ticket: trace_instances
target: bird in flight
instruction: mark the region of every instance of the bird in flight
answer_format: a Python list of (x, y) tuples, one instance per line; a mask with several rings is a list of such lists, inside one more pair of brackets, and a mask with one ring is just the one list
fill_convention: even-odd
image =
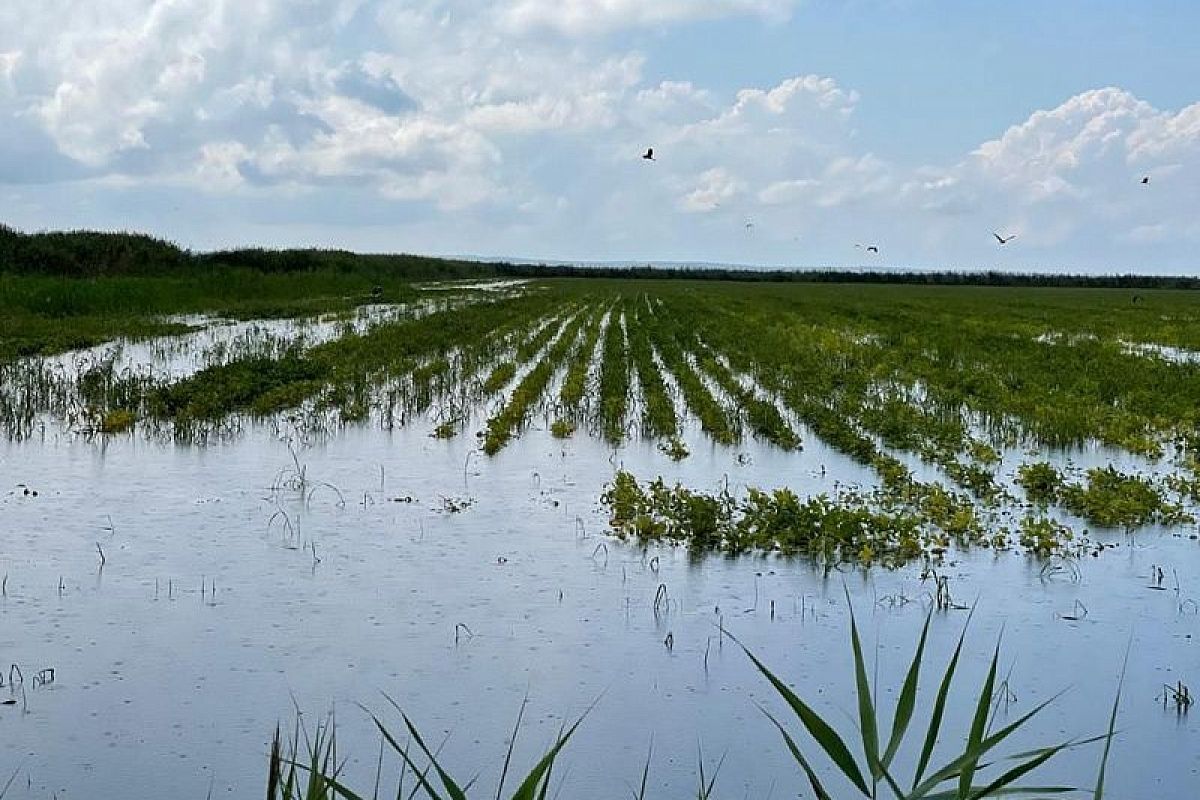
[(1017, 234), (1012, 234), (1006, 237), (1003, 237), (999, 234), (993, 231), (993, 235), (999, 243), (1001, 245), (1005, 245), (1017, 237)]
[(880, 252), (878, 245), (868, 245), (856, 244), (855, 247), (858, 248), (863, 249), (867, 252), (877, 254)]
[(642, 159), (647, 160), (655, 160), (654, 155), (654, 151), (652, 147), (646, 149), (646, 152), (642, 155)]
[(1142, 177), (1140, 183), (1143, 185), (1148, 185), (1150, 181), (1150, 177), (1148, 175)]

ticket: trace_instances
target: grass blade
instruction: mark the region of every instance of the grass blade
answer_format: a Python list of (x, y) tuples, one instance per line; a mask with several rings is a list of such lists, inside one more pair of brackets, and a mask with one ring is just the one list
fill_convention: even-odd
[(1068, 744), (1062, 744), (1047, 749), (1040, 755), (1014, 767), (997, 778), (991, 783), (971, 794), (968, 800), (977, 800), (995, 795), (997, 791), (1008, 786), (1024, 775), (1040, 766), (1065, 748)]
[(520, 785), (511, 800), (533, 800), (537, 795), (538, 788), (548, 776), (556, 757), (590, 712), (593, 705), (564, 733), (559, 736), (554, 746), (535, 766)]
[(961, 653), (970, 621), (969, 616), (967, 622), (964, 626), (951, 659), (941, 681), (913, 782), (914, 790), (921, 781), (930, 759), (940, 731), (949, 691)]
[(777, 719), (764, 709), (762, 709), (764, 714), (776, 725), (792, 755), (806, 775), (813, 790), (817, 800), (833, 800), (819, 780), (815, 772), (803, 755), (795, 742), (786, 729)]
[(788, 704), (804, 726), (831, 759), (862, 794), (868, 798), (871, 794), (862, 773), (842, 738), (817, 714), (806, 704), (785, 684), (779, 679), (740, 642), (734, 637), (735, 641)]
[(847, 589), (846, 594), (847, 603), (850, 610), (851, 640), (855, 668), (856, 690), (857, 696), (861, 736), (868, 766), (874, 783), (878, 781), (881, 775), (878, 748), (877, 720), (869, 682), (867, 677), (865, 661), (863, 657), (860, 638), (852, 605)]
[(1128, 663), (1129, 652), (1132, 642), (1132, 637), (1126, 649), (1116, 694), (1110, 716), (1107, 732), (1104, 738), (1105, 742), (1099, 767), (1097, 779), (1093, 795), (1094, 800), (1102, 800), (1103, 796), (1107, 764), (1115, 731), (1115, 725)]
[(528, 703), (528, 697), (525, 697), (522, 701), (512, 735), (509, 742), (505, 758), (496, 793), (496, 800), (500, 800), (512, 757), (524, 712)]
[(916, 652), (912, 660), (899, 697), (888, 744), (882, 757), (880, 766), (882, 772), (890, 765), (905, 735), (914, 711), (920, 671), (928, 632), (932, 616), (932, 607), (927, 615), (918, 644)]
[[(998, 745), (1012, 733), (1025, 724), (1033, 717), (1062, 695), (1061, 691), (1037, 706), (1018, 719), (1003, 728), (999, 731), (984, 738), (977, 748), (973, 750), (969, 748), (951, 762), (935, 772), (923, 783), (910, 792), (909, 799), (914, 800), (927, 796), (929, 792), (939, 784), (956, 776), (960, 776), (965, 764), (972, 759), (977, 760)], [(1029, 753), (1019, 754), (1016, 758), (1040, 754), (1043, 750), (1036, 750)]]

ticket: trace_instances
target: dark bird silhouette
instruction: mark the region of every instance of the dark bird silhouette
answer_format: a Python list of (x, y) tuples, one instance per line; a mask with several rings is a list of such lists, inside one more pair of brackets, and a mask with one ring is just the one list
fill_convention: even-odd
[(655, 160), (654, 155), (654, 151), (652, 147), (651, 147), (646, 150), (646, 152), (642, 155), (642, 159), (647, 160)]
[(1141, 179), (1140, 183), (1143, 185), (1148, 185), (1150, 181), (1150, 177), (1148, 176), (1143, 176)]
[(993, 235), (999, 243), (1001, 245), (1005, 245), (1017, 237), (1017, 234), (1012, 234), (1006, 237), (1002, 237), (999, 233), (993, 232)]
[(868, 245), (856, 244), (855, 247), (858, 248), (863, 249), (867, 252), (877, 254), (880, 252), (878, 245)]

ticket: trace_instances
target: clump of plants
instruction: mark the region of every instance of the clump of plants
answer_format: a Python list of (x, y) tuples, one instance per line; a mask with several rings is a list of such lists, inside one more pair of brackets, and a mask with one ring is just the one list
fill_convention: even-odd
[(690, 452), (681, 438), (675, 436), (660, 443), (658, 447), (659, 451), (665, 454), (673, 461), (681, 461), (689, 456)]
[(1161, 488), (1148, 478), (1122, 473), (1111, 466), (1088, 470), (1085, 483), (1065, 483), (1060, 490), (1060, 501), (1066, 509), (1098, 526), (1131, 528), (1152, 523), (1179, 524), (1195, 521), (1180, 506), (1167, 500)]
[(767, 492), (751, 488), (745, 498), (737, 498), (725, 488), (715, 493), (698, 492), (677, 484), (669, 487), (661, 477), (643, 486), (627, 471), (619, 471), (600, 499), (609, 508), (611, 525), (616, 535), (646, 541), (682, 542), (698, 550), (719, 550), (730, 553), (760, 550), (825, 557), (835, 561), (900, 563), (923, 554), (929, 541), (917, 516), (902, 510), (886, 510), (871, 503), (867, 498), (853, 494), (831, 498), (825, 494), (803, 499), (787, 488)]
[(1063, 477), (1055, 467), (1047, 462), (1024, 463), (1018, 467), (1015, 483), (1022, 488), (1030, 501), (1040, 505), (1049, 505), (1057, 502), (1064, 483)]
[[(967, 633), (965, 626), (941, 679), (932, 704), (917, 702), (932, 609), (927, 617), (913, 657), (900, 687), (890, 729), (885, 736), (879, 706), (880, 698), (868, 668), (852, 607), (849, 630), (854, 664), (857, 725), (864, 759), (857, 758), (835, 728), (744, 646), (738, 643), (788, 708), (794, 727), (802, 728), (816, 745), (814, 751), (829, 760), (829, 771), (845, 779), (859, 797), (877, 798), (883, 787), (898, 800), (939, 797), (948, 800), (980, 800), (993, 797), (1059, 795), (1078, 791), (1072, 786), (1022, 787), (1020, 781), (1059, 754), (1088, 742), (1103, 742), (1103, 749), (1091, 795), (1096, 800), (1104, 798), (1105, 776), (1120, 703), (1120, 687), (1115, 695), (1106, 733), (1084, 741), (1068, 740), (1006, 756), (995, 751), (1014, 734), (1022, 730), (1055, 699), (1046, 700), (1003, 727), (993, 728), (995, 699), (998, 691), (1000, 642), (996, 646), (983, 682), (966, 704), (972, 711), (968, 727), (959, 735), (949, 735), (944, 717)], [(829, 777), (822, 778), (787, 725), (765, 708), (764, 713), (777, 730), (816, 798), (830, 800), (835, 796), (825, 787)], [(908, 735), (917, 708), (930, 710), (924, 734), (911, 745), (921, 744), (912, 779), (901, 782), (893, 765), (896, 754), (913, 738)], [(942, 742), (954, 742), (954, 754), (938, 768), (933, 758)]]
[(132, 427), (136, 420), (136, 414), (128, 409), (113, 409), (106, 412), (101, 419), (99, 427), (100, 432), (106, 434), (114, 434), (126, 431)]
[(1064, 553), (1064, 546), (1074, 540), (1074, 534), (1069, 527), (1048, 517), (1031, 515), (1027, 515), (1021, 518), (1018, 534), (1020, 544), (1029, 551), (1045, 557)]

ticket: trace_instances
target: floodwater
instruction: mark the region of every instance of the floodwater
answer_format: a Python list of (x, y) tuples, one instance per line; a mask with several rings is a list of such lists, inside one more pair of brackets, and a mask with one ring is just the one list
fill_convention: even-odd
[[(789, 485), (806, 494), (869, 479), (867, 473), (808, 437), (803, 452), (786, 453), (748, 441), (737, 448), (713, 446), (690, 424), (683, 435), (692, 456), (676, 463), (639, 440), (614, 450), (582, 432), (566, 442), (551, 438), (542, 417), (492, 459), (477, 450), (481, 419), (452, 441), (430, 438), (431, 422), (392, 431), (361, 425), (312, 439), (253, 424), (234, 440), (190, 448), (135, 434), (96, 439), (56, 431), (0, 448), (0, 661), (4, 666), (0, 713), (0, 785), (16, 769), (11, 798), (254, 797), (264, 790), (269, 741), (278, 722), (290, 727), (298, 707), (310, 729), (333, 710), (348, 782), (370, 795), (380, 741), (363, 706), (402, 728), (384, 693), (405, 709), (463, 782), (480, 772), (483, 792), (492, 793), (522, 698), (529, 698), (515, 759), (525, 767), (551, 743), (561, 724), (592, 708), (555, 770), (562, 797), (589, 800), (629, 796), (653, 740), (649, 795), (658, 798), (694, 797), (701, 751), (708, 776), (719, 763), (717, 798), (792, 798), (809, 790), (757, 702), (784, 714), (767, 684), (718, 625), (739, 638), (854, 742), (856, 713), (844, 591), (849, 593), (878, 673), (886, 720), (926, 613), (931, 588), (918, 567), (822, 572), (804, 561), (765, 557), (696, 557), (677, 547), (643, 549), (609, 538), (598, 495), (618, 467), (703, 488)], [(977, 604), (948, 721), (947, 747), (961, 742), (991, 650), (1003, 631), (1001, 668), (1007, 688), (996, 711), (999, 726), (1066, 689), (1005, 752), (1104, 732), (1127, 647), (1129, 661), (1108, 784), (1111, 797), (1190, 798), (1200, 793), (1200, 709), (1184, 715), (1162, 702), (1164, 684), (1200, 682), (1200, 544), (1189, 530), (1144, 529), (1133, 535), (1092, 533), (1119, 546), (1057, 572), (1014, 553), (962, 552), (941, 568), (957, 604)], [(969, 613), (935, 612), (912, 739), (921, 739), (935, 684)], [(1037, 781), (1091, 785), (1100, 754), (1094, 744), (1053, 760)], [(382, 795), (394, 796), (395, 758), (385, 759)], [(902, 778), (915, 760), (914, 744), (897, 756)], [(1150, 588), (1155, 567), (1164, 569), (1163, 589)], [(654, 609), (660, 584), (670, 601)]]

